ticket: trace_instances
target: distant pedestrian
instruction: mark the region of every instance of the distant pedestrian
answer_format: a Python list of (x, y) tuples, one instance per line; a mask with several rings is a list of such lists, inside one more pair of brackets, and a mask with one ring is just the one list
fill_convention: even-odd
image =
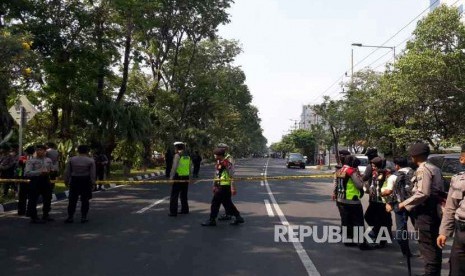
[[(95, 152), (95, 153), (93, 157), (95, 162), (96, 170), (96, 174), (97, 180), (101, 181), (105, 180), (105, 173), (107, 169), (108, 161), (108, 159), (101, 149), (100, 149)], [(95, 186), (94, 190), (104, 190), (101, 183), (99, 183), (98, 186), (99, 187)]]
[[(46, 153), (46, 157), (50, 158), (52, 161), (52, 166), (50, 174), (50, 180), (54, 181), (55, 180), (56, 180), (59, 174), (59, 152), (58, 152), (56, 144), (52, 142), (48, 142), (46, 145), (47, 148)], [(52, 191), (54, 190), (55, 184), (56, 183), (52, 183)]]
[(196, 178), (198, 178), (200, 167), (202, 159), (201, 155), (200, 155), (199, 151), (195, 151), (192, 157), (193, 167), (194, 165), (193, 176)]
[[(48, 215), (51, 210), (52, 189), (50, 181), (50, 174), (52, 166), (52, 160), (46, 157), (46, 147), (43, 145), (37, 145), (35, 148), (36, 157), (29, 159), (26, 163), (25, 172), (25, 176), (30, 178), (29, 186), (28, 205), (27, 210), (31, 219), (31, 223), (43, 223), (47, 221), (51, 221), (55, 220)], [(37, 202), (39, 195), (42, 196), (43, 206), (43, 213), (42, 220), (39, 220), (37, 213)]]
[(179, 214), (189, 214), (188, 197), (188, 187), (192, 180), (192, 163), (191, 159), (185, 150), (185, 144), (182, 142), (175, 142), (174, 144), (176, 151), (176, 153), (173, 159), (173, 163), (170, 175), (170, 179), (175, 181), (172, 185), (170, 200), (170, 209), (169, 216), (175, 217), (178, 213), (178, 200), (180, 197), (181, 205), (181, 210)]
[(80, 145), (78, 148), (78, 156), (71, 157), (66, 165), (65, 174), (65, 182), (69, 189), (68, 217), (65, 221), (65, 223), (72, 223), (74, 220), (74, 216), (78, 199), (80, 198), (81, 202), (81, 223), (85, 223), (88, 222), (89, 201), (92, 197), (92, 188), (95, 184), (96, 180), (96, 167), (94, 159), (90, 158), (89, 153), (89, 147), (85, 145)]
[(201, 225), (204, 226), (216, 226), (216, 219), (218, 215), (221, 205), (223, 205), (225, 209), (227, 214), (230, 214), (235, 217), (234, 221), (229, 224), (236, 225), (244, 223), (244, 219), (240, 215), (240, 213), (235, 206), (232, 201), (231, 196), (236, 194), (236, 188), (232, 181), (230, 172), (232, 165), (229, 160), (225, 158), (226, 153), (224, 148), (219, 148), (214, 151), (215, 158), (218, 162), (216, 165), (216, 179), (214, 183), (213, 190), (214, 195), (211, 203), (211, 207), (210, 218)]

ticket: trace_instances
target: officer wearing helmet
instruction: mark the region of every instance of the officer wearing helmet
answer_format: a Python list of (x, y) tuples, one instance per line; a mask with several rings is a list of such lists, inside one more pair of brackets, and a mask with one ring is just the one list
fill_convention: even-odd
[(181, 210), (179, 214), (189, 214), (188, 197), (187, 198), (188, 191), (188, 187), (192, 180), (192, 162), (190, 156), (186, 152), (185, 147), (185, 143), (181, 142), (174, 142), (176, 153), (173, 159), (173, 163), (170, 175), (170, 179), (174, 181), (171, 192), (170, 201), (170, 209), (169, 216), (176, 217), (178, 213), (178, 197), (181, 201)]

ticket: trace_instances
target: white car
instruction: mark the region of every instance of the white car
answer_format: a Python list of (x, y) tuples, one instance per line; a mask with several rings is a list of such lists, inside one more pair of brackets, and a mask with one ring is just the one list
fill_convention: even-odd
[(358, 167), (359, 170), (362, 175), (364, 174), (367, 166), (369, 164), (368, 157), (364, 155), (356, 155), (356, 158), (361, 162), (359, 166)]

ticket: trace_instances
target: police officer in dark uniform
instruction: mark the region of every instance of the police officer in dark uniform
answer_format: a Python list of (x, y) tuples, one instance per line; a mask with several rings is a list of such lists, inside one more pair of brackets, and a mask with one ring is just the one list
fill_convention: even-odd
[(398, 210), (406, 209), (407, 211), (412, 212), (415, 218), (415, 228), (419, 230), (419, 246), (420, 252), (425, 264), (424, 271), (425, 275), (440, 275), (442, 260), (442, 252), (441, 248), (437, 246), (437, 240), (439, 233), (439, 229), (441, 222), (440, 206), (444, 193), (444, 185), (441, 170), (432, 164), (426, 162), (430, 151), (429, 146), (424, 143), (416, 143), (409, 148), (409, 153), (412, 158), (413, 162), (419, 166), (412, 181), (414, 187), (412, 191), (413, 195), (398, 205)]
[[(30, 178), (27, 212), (31, 219), (31, 223), (43, 223), (47, 221), (54, 221), (49, 215), (51, 209), (52, 187), (49, 176), (52, 169), (52, 160), (46, 157), (46, 147), (43, 145), (37, 145), (35, 148), (36, 157), (30, 159), (26, 162), (25, 173), (25, 177)], [(37, 209), (37, 201), (40, 194), (42, 196), (43, 204), (43, 213), (42, 220), (38, 220)]]
[(65, 184), (70, 187), (69, 194), (68, 217), (65, 221), (65, 223), (72, 223), (78, 199), (80, 196), (81, 202), (81, 223), (85, 223), (88, 222), (89, 201), (92, 197), (92, 188), (95, 184), (96, 180), (96, 167), (94, 159), (89, 156), (89, 147), (85, 145), (80, 145), (78, 148), (78, 155), (71, 158), (66, 165), (65, 172)]
[[(439, 236), (437, 240), (437, 245), (441, 248), (445, 247), (447, 237), (452, 237), (455, 231), (455, 234), (450, 257), (450, 276), (456, 276), (465, 275), (465, 194), (465, 169), (463, 171), (452, 177), (451, 184), (446, 203), (439, 232)], [(460, 159), (460, 163), (465, 167), (465, 143), (462, 147), (462, 151)]]

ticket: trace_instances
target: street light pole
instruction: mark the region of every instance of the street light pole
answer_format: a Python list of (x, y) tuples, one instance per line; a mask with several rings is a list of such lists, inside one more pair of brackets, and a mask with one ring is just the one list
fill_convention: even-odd
[(350, 45), (358, 47), (376, 48), (380, 48), (391, 49), (393, 52), (393, 60), (395, 63), (396, 57), (396, 53), (395, 46), (385, 46), (369, 45), (365, 45), (361, 43), (353, 43)]

